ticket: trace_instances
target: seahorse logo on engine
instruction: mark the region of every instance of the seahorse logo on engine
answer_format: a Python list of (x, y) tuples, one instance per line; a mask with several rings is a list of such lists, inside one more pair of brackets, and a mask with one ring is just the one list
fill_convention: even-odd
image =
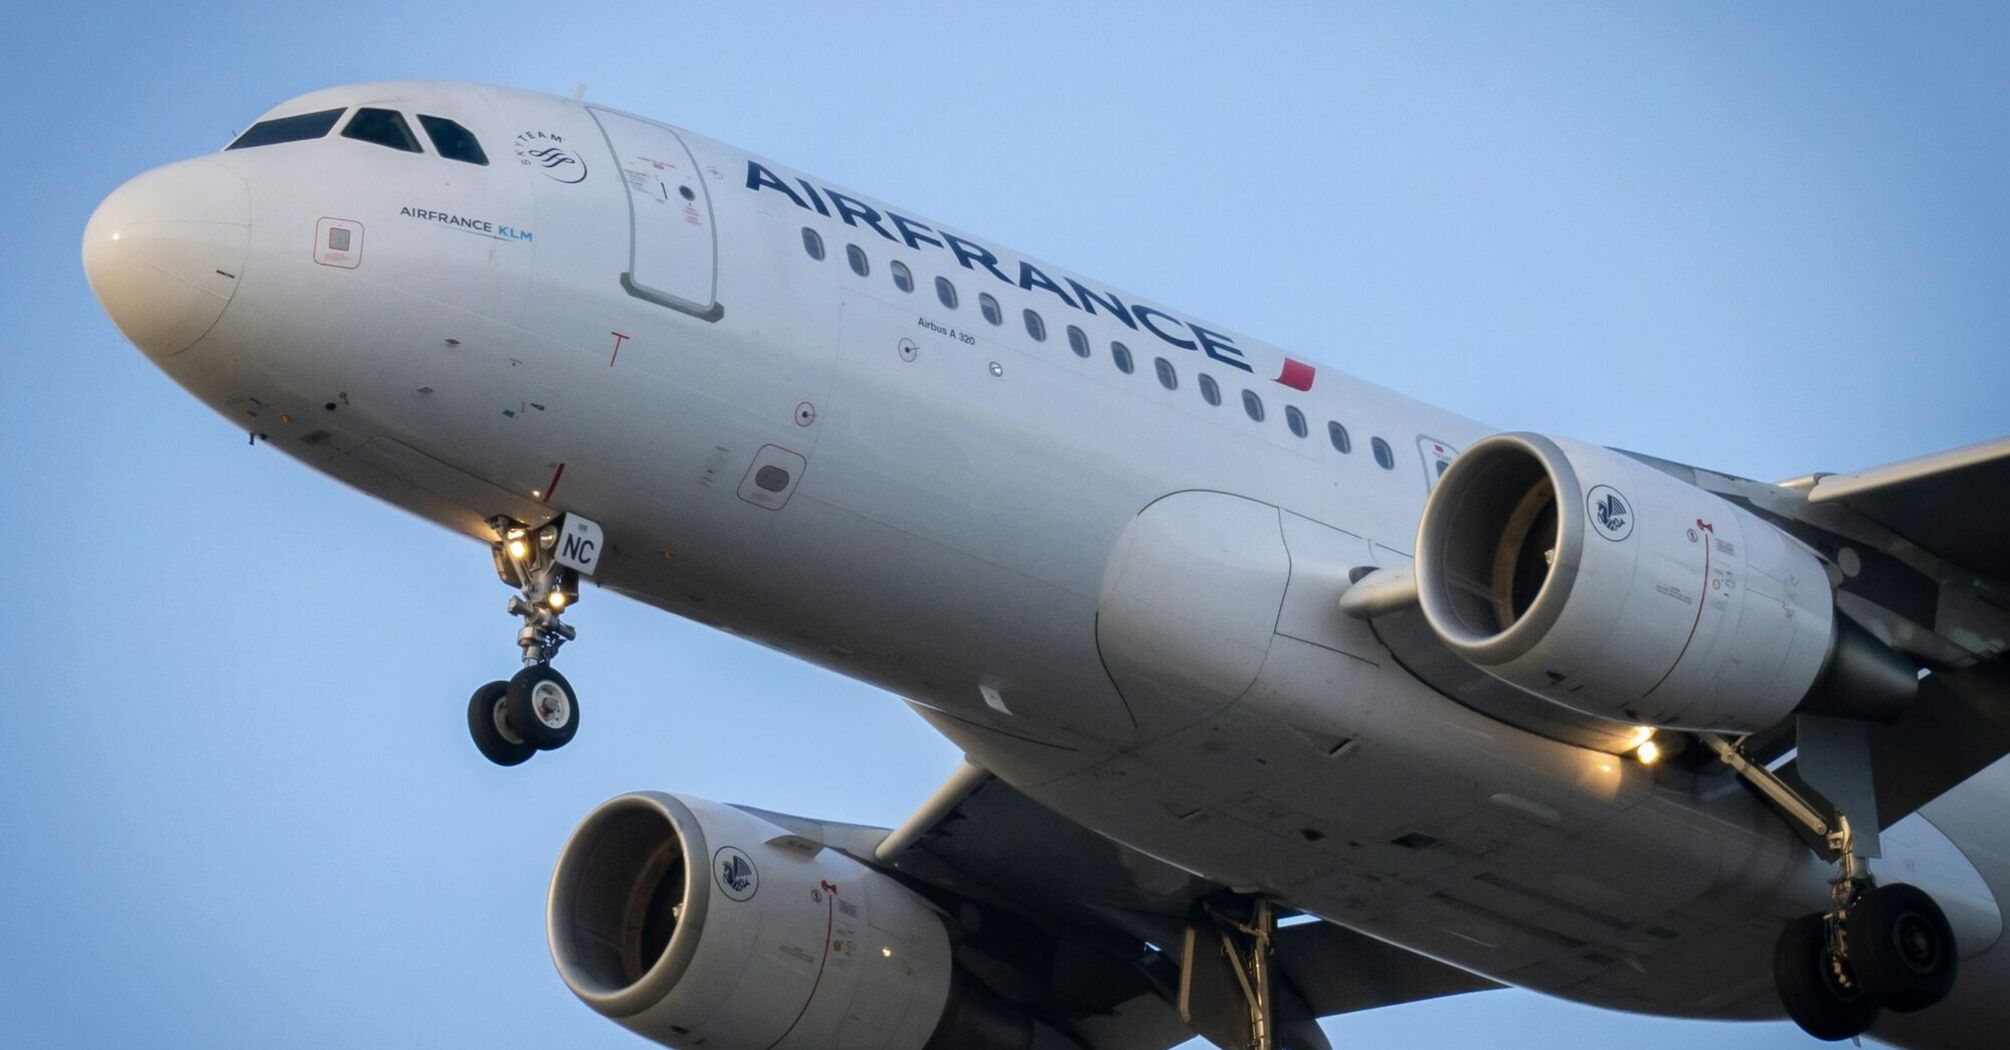
[(745, 853), (734, 847), (723, 847), (715, 855), (713, 865), (716, 880), (722, 891), (729, 899), (738, 902), (750, 900), (759, 890), (759, 874), (752, 861)]
[(1599, 485), (1592, 488), (1587, 496), (1587, 510), (1600, 535), (1611, 541), (1622, 541), (1630, 535), (1634, 516), (1629, 504), (1621, 494), (1609, 486)]

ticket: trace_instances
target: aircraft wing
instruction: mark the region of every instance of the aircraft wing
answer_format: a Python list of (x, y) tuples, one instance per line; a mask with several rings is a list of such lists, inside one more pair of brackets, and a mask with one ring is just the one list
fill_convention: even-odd
[(1851, 473), (1820, 475), (1806, 488), (1807, 500), (1812, 504), (1838, 503), (1871, 519), (1943, 559), (1999, 580), (2010, 580), (2010, 436)]
[[(759, 815), (914, 884), (1015, 915), (1056, 939), (1054, 978), (1066, 989), (993, 989), (1033, 1000), (1036, 1011), (1096, 1050), (1165, 1050), (1199, 1034), (1222, 1045), (1240, 1045), (1237, 1027), (1246, 1023), (1238, 1000), (1195, 995), (1187, 1022), (1179, 1016), (1181, 953), (1187, 929), (1208, 902), (1229, 897), (1226, 888), (1106, 839), (1054, 813), (979, 768), (965, 765), (908, 821), (895, 831), (829, 824), (765, 812)], [(1284, 1050), (1330, 1050), (1316, 1018), (1500, 986), (1495, 982), (1331, 923), (1305, 920), (1278, 929), (1274, 942), (1277, 979), (1276, 1023)], [(1004, 968), (987, 961), (982, 929), (958, 946), (958, 963), (979, 976)], [(1126, 963), (1119, 970), (1068, 962), (1078, 953)], [(1209, 965), (1213, 942), (1201, 938), (1196, 958)], [(1123, 969), (1136, 973), (1135, 981), (1110, 978)]]
[[(2003, 659), (2010, 601), (2010, 436), (1849, 473), (1812, 475), (1783, 483), (1781, 488), (1801, 493), (1807, 510), (1790, 514), (1805, 522), (1859, 539), (1934, 576), (1941, 592), (1908, 599), (1893, 587), (1849, 581), (1843, 597), (1860, 599), (1844, 610), (1872, 625), (1882, 639), (1907, 645), (1932, 671), (1921, 678), (1919, 696), (1894, 723), (1864, 726), (1864, 740), (1873, 769), (1878, 827), (1888, 827), (2010, 752), (2010, 664)], [(1868, 534), (1849, 526), (1850, 519), (1868, 522), (1884, 536)]]

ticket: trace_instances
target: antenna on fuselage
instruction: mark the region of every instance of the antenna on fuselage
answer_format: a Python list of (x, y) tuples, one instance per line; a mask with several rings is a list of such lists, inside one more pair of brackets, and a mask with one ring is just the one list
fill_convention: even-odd
[(577, 101), (584, 100), (587, 90), (587, 85), (582, 82), (576, 82), (575, 86), (571, 94), (571, 99)]

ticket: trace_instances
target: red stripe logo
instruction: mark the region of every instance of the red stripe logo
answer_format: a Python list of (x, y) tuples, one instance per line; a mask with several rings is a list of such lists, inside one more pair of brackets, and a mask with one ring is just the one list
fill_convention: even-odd
[(1297, 390), (1309, 392), (1313, 384), (1316, 372), (1314, 366), (1296, 359), (1287, 357), (1284, 361), (1280, 374), (1274, 381)]

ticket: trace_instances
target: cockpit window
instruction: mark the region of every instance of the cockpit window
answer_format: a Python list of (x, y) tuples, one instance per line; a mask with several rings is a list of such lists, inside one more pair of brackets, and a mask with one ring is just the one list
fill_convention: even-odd
[(341, 108), (327, 110), (261, 121), (249, 128), (225, 149), (232, 150), (321, 138), (329, 132), (345, 110)]
[(420, 114), (418, 119), (432, 141), (437, 153), (443, 157), (472, 164), (486, 166), (489, 161), (475, 136), (460, 124), (452, 120), (435, 116)]
[(421, 152), (421, 147), (402, 115), (395, 111), (373, 108), (359, 108), (340, 134), (344, 137), (373, 143), (407, 152)]

